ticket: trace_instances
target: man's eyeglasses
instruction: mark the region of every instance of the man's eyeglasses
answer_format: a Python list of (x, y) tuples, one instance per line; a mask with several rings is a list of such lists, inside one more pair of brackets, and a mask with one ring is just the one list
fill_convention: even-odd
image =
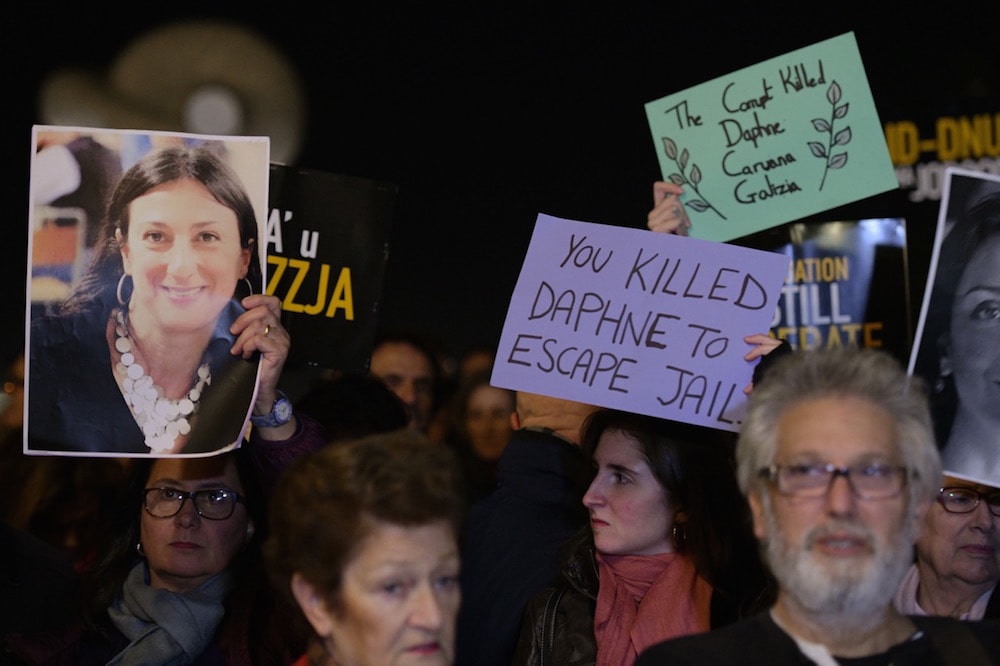
[(189, 492), (167, 487), (153, 487), (144, 490), (144, 508), (151, 515), (158, 518), (166, 518), (176, 516), (181, 510), (184, 503), (189, 497), (192, 501), (196, 511), (200, 516), (212, 520), (223, 520), (229, 518), (233, 513), (237, 503), (243, 501), (239, 494), (234, 491), (225, 489), (208, 489)]
[(977, 508), (981, 500), (985, 500), (989, 512), (995, 516), (1000, 516), (1000, 491), (993, 491), (989, 493), (983, 493), (971, 487), (944, 487), (939, 490), (938, 500), (946, 512), (960, 514), (972, 512)]
[(910, 473), (907, 467), (882, 464), (868, 464), (849, 467), (839, 467), (829, 463), (819, 464), (772, 465), (759, 471), (759, 476), (771, 482), (780, 494), (806, 498), (818, 498), (826, 495), (837, 476), (844, 476), (853, 494), (859, 499), (870, 500), (888, 499), (897, 496), (906, 485)]

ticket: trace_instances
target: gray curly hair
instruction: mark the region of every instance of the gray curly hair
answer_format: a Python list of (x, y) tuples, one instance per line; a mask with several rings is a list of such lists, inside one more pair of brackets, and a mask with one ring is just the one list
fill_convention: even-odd
[(764, 481), (759, 475), (760, 470), (773, 464), (778, 451), (778, 421), (789, 408), (803, 401), (838, 395), (857, 397), (872, 402), (887, 411), (896, 425), (896, 441), (905, 464), (912, 470), (909, 483), (911, 507), (933, 498), (939, 487), (942, 471), (940, 456), (936, 443), (925, 385), (919, 377), (909, 376), (895, 358), (882, 350), (849, 348), (797, 351), (775, 361), (764, 380), (754, 387), (749, 403), (747, 415), (739, 435), (736, 452), (738, 482), (745, 495), (756, 490), (764, 498), (768, 494), (759, 492)]

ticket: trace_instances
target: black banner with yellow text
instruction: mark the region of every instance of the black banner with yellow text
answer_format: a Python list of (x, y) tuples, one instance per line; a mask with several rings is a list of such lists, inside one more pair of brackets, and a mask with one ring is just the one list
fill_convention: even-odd
[(282, 298), (282, 323), (291, 335), (292, 343), (288, 364), (292, 366), (308, 366), (347, 372), (366, 370), (374, 338), (388, 248), (388, 240), (396, 194), (395, 185), (366, 179), (272, 164), (270, 173), (269, 212), (266, 237), (267, 261), (267, 292)]

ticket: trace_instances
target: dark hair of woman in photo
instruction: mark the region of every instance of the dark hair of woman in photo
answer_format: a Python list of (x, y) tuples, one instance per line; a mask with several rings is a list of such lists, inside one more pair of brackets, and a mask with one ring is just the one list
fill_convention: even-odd
[(739, 490), (734, 473), (734, 439), (726, 432), (612, 409), (599, 409), (589, 416), (582, 429), (581, 446), (594, 465), (595, 477), (582, 501), (590, 513), (590, 524), (568, 545), (559, 585), (539, 592), (526, 610), (514, 664), (574, 663), (631, 664), (645, 647), (670, 637), (709, 630), (769, 607), (773, 585), (759, 554), (748, 505)]

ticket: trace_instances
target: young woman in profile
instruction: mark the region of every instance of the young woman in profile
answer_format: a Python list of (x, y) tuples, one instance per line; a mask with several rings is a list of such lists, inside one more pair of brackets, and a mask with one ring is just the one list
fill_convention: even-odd
[(526, 610), (514, 665), (573, 664), (631, 665), (644, 648), (670, 637), (709, 630), (769, 607), (770, 580), (759, 557), (748, 508), (737, 486), (732, 461), (733, 441), (720, 431), (609, 409), (595, 411), (583, 426), (581, 445), (594, 464), (595, 477), (582, 501), (590, 512), (590, 524), (568, 548), (559, 585), (539, 592)]

